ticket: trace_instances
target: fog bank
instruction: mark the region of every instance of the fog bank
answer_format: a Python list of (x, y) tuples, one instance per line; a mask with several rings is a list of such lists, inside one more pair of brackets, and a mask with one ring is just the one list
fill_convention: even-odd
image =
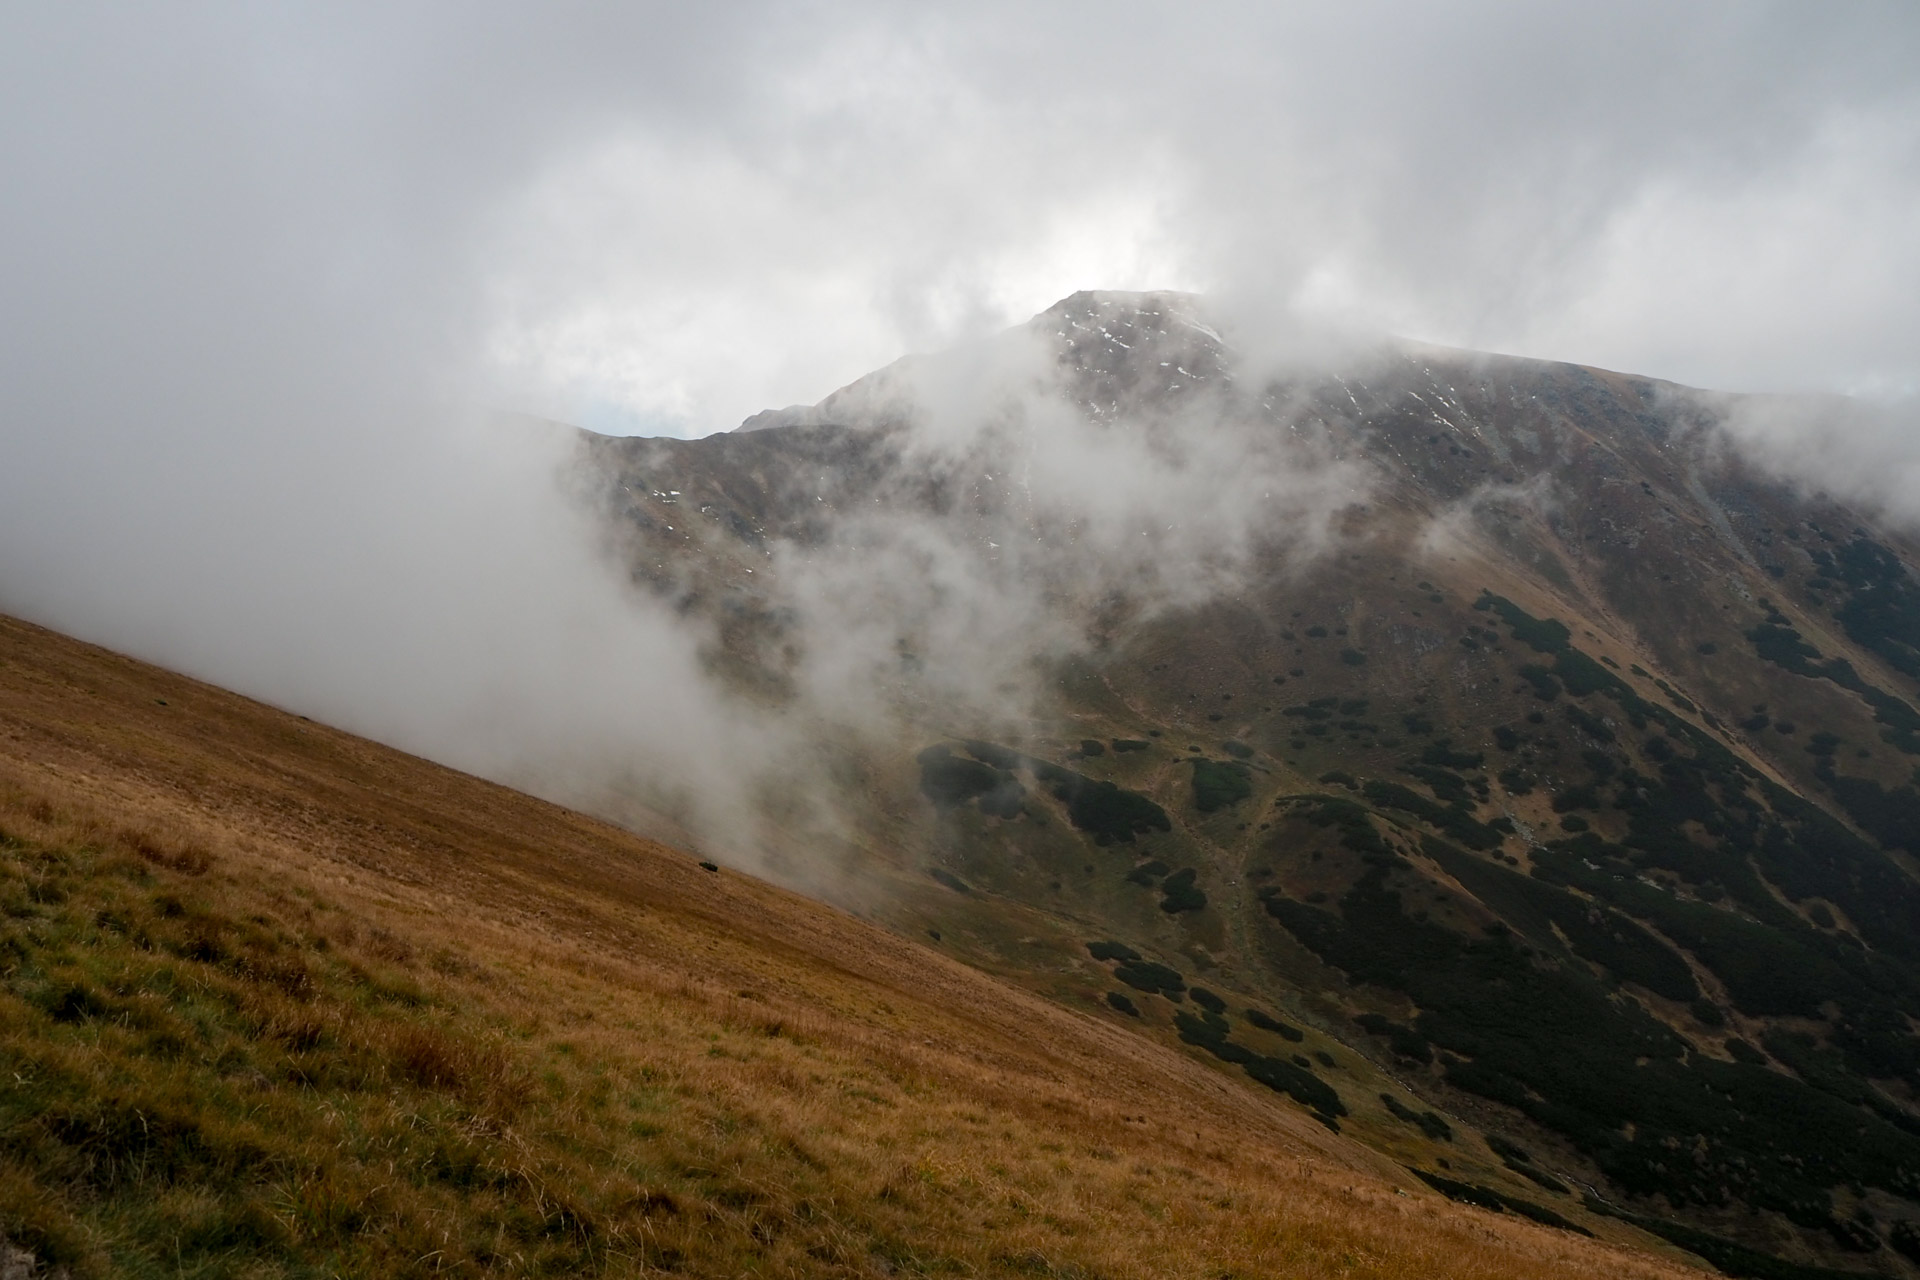
[[(1901, 394), (1920, 384), (1920, 20), (1909, 6), (1626, 5), (1575, 15), (1489, 4), (1316, 7), (995, 6), (949, 16), (876, 6), (423, 5), (266, 8), (13, 8), (0, 26), (0, 607), (448, 762), (595, 807), (662, 806), (731, 842), (756, 762), (787, 758), (786, 729), (717, 692), (700, 667), (701, 630), (625, 586), (562, 485), (571, 445), (499, 410), (642, 434), (704, 435), (772, 405), (809, 401), (904, 352), (980, 340), (1079, 288), (1191, 288), (1268, 319), (1259, 358), (1299, 362), (1330, 327), (1581, 360), (1720, 387)], [(953, 601), (999, 591), (1007, 613), (926, 612), (928, 634), (1042, 624), (1061, 583), (1090, 591), (1119, 565), (1157, 601), (1219, 586), (1273, 529), (1251, 495), (1283, 493), (1293, 546), (1310, 547), (1341, 481), (1261, 466), (1227, 436), (1133, 457), (1057, 423), (1015, 441), (1043, 518), (1081, 521), (1083, 558), (947, 567)], [(1870, 488), (1911, 472), (1914, 432), (1895, 426), (1756, 428), (1777, 456)], [(850, 582), (816, 563), (809, 596), (855, 619), (932, 606), (888, 594), (909, 572)], [(862, 679), (851, 644), (811, 678), (825, 703)], [(1132, 550), (1143, 516), (1180, 503), (1207, 513)], [(910, 546), (900, 529), (873, 527), (870, 545)]]

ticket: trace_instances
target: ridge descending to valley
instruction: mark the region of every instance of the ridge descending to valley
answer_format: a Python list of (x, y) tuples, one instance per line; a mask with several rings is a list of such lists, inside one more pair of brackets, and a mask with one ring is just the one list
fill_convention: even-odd
[[(824, 890), (1064, 1003), (1188, 1051), (1393, 1159), (1451, 1197), (1591, 1232), (1633, 1222), (1739, 1275), (1920, 1274), (1920, 682), (1920, 549), (1904, 531), (1759, 468), (1721, 424), (1742, 401), (1576, 366), (1381, 343), (1291, 360), (1267, 355), (1255, 328), (1183, 295), (1077, 294), (992, 344), (898, 363), (827, 398), (701, 441), (587, 439), (585, 474), (633, 580), (709, 629), (708, 665), (744, 705), (814, 727), (839, 874)], [(764, 853), (801, 878), (791, 844)]]

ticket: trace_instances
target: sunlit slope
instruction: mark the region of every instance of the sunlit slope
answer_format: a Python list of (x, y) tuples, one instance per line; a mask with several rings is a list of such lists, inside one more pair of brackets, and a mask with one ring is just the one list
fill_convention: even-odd
[(1675, 1275), (1675, 1266), (1570, 1234), (1450, 1204), (1264, 1091), (979, 974), (861, 921), (545, 804), (33, 627), (0, 621), (0, 896), (6, 915), (0, 1022), (0, 1220), (11, 1243), (79, 1274), (624, 1274), (670, 1268), (686, 1274), (1461, 1275)]

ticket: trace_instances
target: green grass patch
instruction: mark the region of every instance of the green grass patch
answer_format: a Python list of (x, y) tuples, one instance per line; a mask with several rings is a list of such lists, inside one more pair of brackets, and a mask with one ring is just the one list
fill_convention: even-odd
[(0, 907), (7, 920), (0, 975), (0, 1233), (46, 1266), (79, 1275), (414, 1275), (430, 1257), (451, 1273), (600, 1274), (618, 1255), (665, 1266), (679, 1257), (649, 1245), (648, 1221), (674, 1202), (630, 1159), (604, 1170), (587, 1158), (608, 1126), (624, 1121), (615, 1090), (592, 1088), (560, 1046), (531, 1040), (429, 991), (407, 970), (406, 945), (376, 933), (351, 950), (293, 921), (230, 905), (217, 879), (162, 873), (136, 858), (82, 848), (55, 850), (0, 841)]

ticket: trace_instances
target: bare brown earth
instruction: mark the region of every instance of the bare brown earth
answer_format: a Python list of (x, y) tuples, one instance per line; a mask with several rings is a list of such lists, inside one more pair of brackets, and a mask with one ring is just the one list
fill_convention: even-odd
[(0, 1225), (13, 1241), (81, 1274), (679, 1273), (705, 1275), (1027, 1274), (1097, 1276), (1667, 1276), (1693, 1272), (1635, 1246), (1624, 1226), (1596, 1222), (1597, 1241), (1448, 1202), (1283, 1099), (1130, 1032), (1049, 1002), (849, 915), (553, 806), (25, 623), (0, 618), (0, 842), (6, 873), (0, 992)]

